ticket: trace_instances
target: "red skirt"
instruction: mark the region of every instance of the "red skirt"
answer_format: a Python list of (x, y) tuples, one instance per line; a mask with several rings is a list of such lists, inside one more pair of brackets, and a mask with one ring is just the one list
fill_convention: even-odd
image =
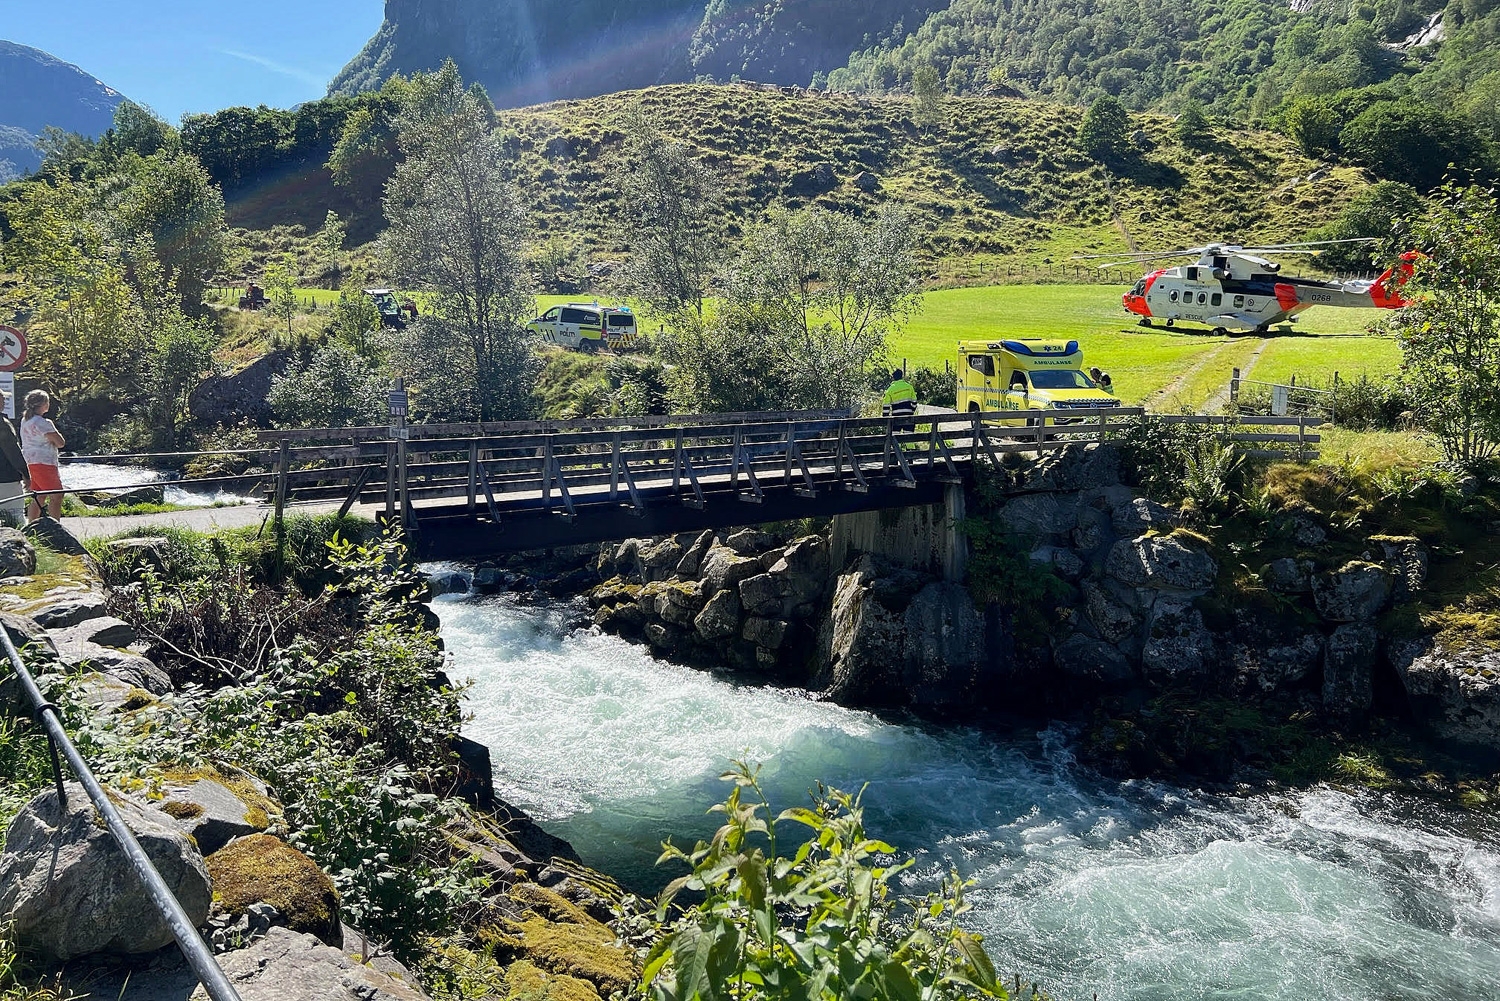
[(32, 492), (61, 492), (63, 488), (60, 478), (59, 467), (55, 465), (28, 464), (29, 488)]

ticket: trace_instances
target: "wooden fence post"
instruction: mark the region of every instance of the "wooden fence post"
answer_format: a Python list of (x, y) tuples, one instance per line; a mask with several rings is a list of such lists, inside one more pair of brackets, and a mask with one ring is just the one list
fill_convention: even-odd
[(1232, 369), (1232, 375), (1230, 385), (1230, 403), (1237, 404), (1240, 390), (1241, 370), (1237, 367)]
[(470, 442), (467, 476), (467, 513), (471, 516), (475, 514), (477, 507), (478, 470), (479, 456), (479, 442), (477, 438)]

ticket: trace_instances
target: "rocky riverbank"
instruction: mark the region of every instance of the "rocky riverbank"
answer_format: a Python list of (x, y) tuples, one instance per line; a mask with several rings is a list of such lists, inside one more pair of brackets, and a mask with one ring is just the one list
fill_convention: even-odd
[(1090, 444), (1003, 466), (971, 501), (969, 581), (962, 585), (874, 553), (849, 551), (838, 565), (831, 531), (804, 534), (748, 529), (606, 543), (595, 555), (565, 554), (541, 577), (489, 565), (476, 571), (476, 588), (584, 594), (599, 629), (643, 642), (666, 659), (796, 686), (852, 706), (913, 708), (930, 714), (972, 716), (997, 711), (1020, 715), (1082, 714), (1186, 697), (1311, 719), (1327, 732), (1360, 733), (1374, 717), (1410, 721), (1437, 740), (1486, 753), (1500, 752), (1500, 641), (1483, 631), (1453, 632), (1422, 625), (1433, 553), (1420, 537), (1336, 527), (1328, 516), (1306, 507), (1273, 512), (1248, 535), (1241, 524), (1208, 528), (1191, 511), (1150, 500), (1125, 482), (1119, 448)]
[[(422, 985), (465, 971), (494, 985), (498, 997), (531, 997), (558, 990), (570, 998), (605, 997), (634, 978), (634, 961), (606, 925), (618, 890), (608, 878), (584, 868), (569, 845), (543, 832), (522, 812), (494, 798), (487, 750), (452, 734), (459, 776), (441, 833), (444, 859), (427, 858), (462, 873), (474, 893), (455, 936), (425, 944), (414, 967), (398, 962), (387, 945), (357, 926), (328, 871), (287, 841), (292, 832), (280, 789), (229, 760), (190, 768), (169, 757), (139, 761), (109, 789), (109, 795), (245, 999), (405, 1001), (427, 997)], [(80, 998), (132, 997), (187, 997), (195, 981), (179, 957), (171, 935), (78, 783), (67, 783), (63, 802), (49, 783), (10, 819), (0, 860), (0, 911), (9, 945), (35, 968), (37, 982), (53, 982)], [(0, 562), (8, 574), (0, 584), (0, 619), (34, 674), (44, 677), (88, 756), (99, 751), (98, 739), (156, 725), (192, 684), (172, 659), (156, 660), (160, 636), (148, 636), (110, 611), (121, 607), (88, 558), (50, 558), (50, 572), (35, 576), (36, 554), (21, 533), (0, 529)], [(160, 565), (170, 541), (149, 539), (117, 542), (109, 557)], [(0, 708), (13, 721), (30, 715), (7, 667)], [(192, 731), (195, 719), (178, 714), (173, 722)]]

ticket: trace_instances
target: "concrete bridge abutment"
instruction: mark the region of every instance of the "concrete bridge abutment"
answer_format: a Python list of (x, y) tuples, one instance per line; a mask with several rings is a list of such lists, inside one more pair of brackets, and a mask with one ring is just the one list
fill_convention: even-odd
[(893, 565), (940, 575), (945, 581), (962, 582), (966, 571), (969, 543), (958, 527), (966, 516), (965, 488), (962, 484), (950, 483), (944, 486), (942, 502), (837, 515), (832, 519), (831, 542), (832, 565), (836, 568), (846, 567), (852, 559), (862, 554), (876, 556)]

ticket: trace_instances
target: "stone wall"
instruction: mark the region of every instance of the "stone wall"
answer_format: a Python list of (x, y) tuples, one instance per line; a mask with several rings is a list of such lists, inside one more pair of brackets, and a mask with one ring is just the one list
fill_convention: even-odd
[(950, 484), (945, 491), (944, 503), (842, 515), (833, 518), (829, 536), (834, 567), (850, 566), (857, 555), (872, 555), (893, 566), (934, 573), (951, 582), (961, 582), (964, 577), (968, 549), (966, 539), (958, 530), (967, 510), (965, 492), (962, 484)]

